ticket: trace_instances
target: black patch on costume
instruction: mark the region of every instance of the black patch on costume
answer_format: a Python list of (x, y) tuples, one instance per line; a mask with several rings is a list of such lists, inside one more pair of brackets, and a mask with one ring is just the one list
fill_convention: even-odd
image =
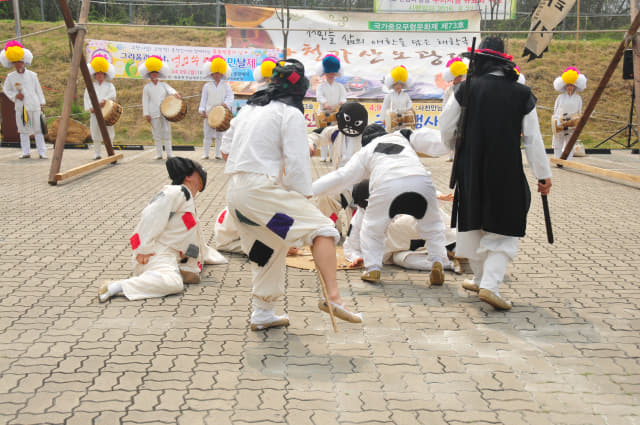
[(150, 204), (151, 204), (156, 201), (165, 196), (165, 193), (161, 191), (154, 196), (149, 203)]
[(422, 239), (416, 239), (410, 241), (410, 249), (411, 251), (415, 251), (425, 246), (426, 241)]
[(174, 210), (173, 212), (172, 210), (169, 215), (169, 220), (171, 220), (171, 219), (175, 214)]
[(189, 258), (185, 257), (181, 259), (180, 262), (182, 264), (184, 264), (188, 262)]
[(404, 146), (392, 143), (379, 143), (374, 150), (374, 152), (378, 153), (382, 153), (388, 155), (393, 155), (398, 154), (404, 150)]
[(410, 215), (418, 219), (422, 219), (426, 212), (428, 205), (427, 201), (421, 194), (414, 192), (405, 192), (395, 198), (391, 203), (389, 210), (389, 217), (393, 219), (396, 215), (403, 214)]
[(349, 202), (348, 201), (342, 193), (340, 195), (340, 200), (341, 206), (344, 210), (345, 209), (349, 206)]
[(347, 232), (347, 236), (348, 238), (351, 234), (352, 228), (352, 224), (349, 224), (348, 230)]
[(250, 250), (248, 255), (250, 260), (254, 262), (259, 265), (257, 266), (263, 267), (265, 266), (273, 254), (274, 250), (269, 247), (260, 241), (256, 240)]
[(242, 214), (236, 209), (235, 212), (236, 216), (241, 223), (244, 223), (251, 226), (258, 226), (260, 225), (256, 223), (246, 217)]
[(406, 139), (410, 141), (410, 136), (411, 136), (413, 132), (411, 129), (407, 128), (404, 128), (399, 131)]
[(186, 201), (189, 201), (191, 197), (190, 191), (184, 186), (181, 186), (181, 189), (185, 197)]
[(319, 134), (321, 134), (323, 132), (324, 128), (317, 128), (312, 131), (313, 132)]
[(185, 256), (193, 258), (197, 258), (198, 257), (200, 248), (197, 245), (193, 244), (189, 244), (189, 245), (185, 253), (184, 254)]
[(364, 209), (368, 206), (369, 190), (369, 179), (360, 182), (355, 185), (352, 190), (352, 194), (354, 202), (360, 207)]

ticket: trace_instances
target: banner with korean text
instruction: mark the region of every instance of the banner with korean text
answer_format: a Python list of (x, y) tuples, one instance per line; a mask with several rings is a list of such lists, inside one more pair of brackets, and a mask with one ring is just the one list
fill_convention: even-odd
[[(387, 91), (382, 82), (384, 78), (396, 66), (403, 65), (407, 68), (409, 75), (416, 83), (408, 92), (412, 99), (440, 99), (448, 85), (442, 77), (447, 61), (467, 50), (474, 35), (479, 38), (480, 24), (480, 15), (479, 11), (432, 14), (390, 14), (362, 13), (291, 9), (290, 33), (287, 40), (288, 56), (304, 62), (307, 76), (311, 79), (311, 86), (307, 96), (315, 98), (315, 89), (322, 81), (315, 72), (325, 54), (334, 54), (340, 58), (345, 74), (337, 80), (346, 86), (349, 98), (383, 98)], [(254, 47), (267, 49), (282, 48), (284, 44), (280, 21), (276, 9), (226, 4), (227, 25), (231, 27), (227, 31), (227, 46), (235, 48)]]
[(444, 13), (479, 10), (482, 14), (482, 18), (486, 20), (502, 20), (515, 18), (516, 8), (516, 1), (508, 0), (402, 0), (374, 0), (374, 11), (378, 13), (414, 13), (418, 12), (427, 13)]
[(576, 0), (542, 0), (533, 13), (530, 27), (530, 31), (525, 46), (523, 56), (529, 56), (528, 61), (541, 57), (546, 50), (553, 37), (553, 32), (558, 25), (562, 22), (576, 3)]

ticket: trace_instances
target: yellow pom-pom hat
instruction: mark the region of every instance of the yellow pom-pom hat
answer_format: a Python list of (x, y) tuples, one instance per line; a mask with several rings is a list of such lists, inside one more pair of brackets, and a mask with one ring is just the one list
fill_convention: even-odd
[(518, 76), (517, 82), (524, 85), (526, 84), (526, 80), (524, 74), (522, 74), (518, 66), (517, 65), (513, 67)]
[(443, 73), (443, 79), (447, 82), (451, 82), (457, 77), (462, 75), (466, 75), (468, 70), (467, 64), (459, 57), (455, 57), (447, 62), (445, 71)]
[(219, 73), (223, 75), (223, 79), (228, 79), (231, 75), (231, 68), (223, 57), (219, 55), (215, 55), (211, 57), (204, 60), (202, 69), (205, 76), (209, 77), (214, 73)]
[(561, 76), (557, 77), (554, 81), (554, 88), (559, 92), (566, 92), (566, 85), (574, 85), (577, 92), (581, 92), (585, 89), (587, 84), (587, 80), (584, 74), (580, 73), (578, 69), (574, 67), (567, 67), (563, 72)]
[(273, 71), (277, 64), (276, 59), (270, 58), (265, 58), (259, 66), (255, 68), (253, 72), (254, 80), (259, 83), (263, 82), (267, 79), (270, 79), (273, 74)]
[(158, 72), (160, 78), (166, 78), (170, 75), (171, 71), (168, 65), (162, 61), (161, 57), (155, 55), (147, 58), (143, 63), (138, 66), (138, 71), (141, 77), (146, 78), (150, 78), (150, 72)]
[(413, 80), (409, 76), (407, 69), (402, 65), (393, 68), (389, 75), (385, 76), (384, 83), (386, 87), (390, 89), (397, 83), (401, 83), (404, 89), (407, 89), (413, 85)]
[(7, 68), (12, 68), (14, 62), (24, 62), (25, 65), (31, 65), (33, 59), (33, 55), (30, 50), (26, 49), (22, 44), (17, 41), (13, 40), (6, 43), (4, 49), (0, 53), (0, 63)]
[(113, 65), (109, 62), (105, 56), (101, 55), (95, 55), (87, 65), (90, 73), (93, 78), (96, 72), (104, 72), (106, 80), (112, 80), (115, 75), (115, 69)]

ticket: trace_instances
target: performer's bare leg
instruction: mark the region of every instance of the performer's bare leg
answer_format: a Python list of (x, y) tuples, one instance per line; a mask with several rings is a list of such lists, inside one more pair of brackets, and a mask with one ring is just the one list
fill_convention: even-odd
[(313, 241), (312, 252), (315, 262), (318, 268), (318, 272), (321, 273), (327, 287), (328, 296), (330, 300), (341, 306), (342, 302), (337, 284), (336, 271), (337, 265), (335, 243), (333, 237), (317, 236)]

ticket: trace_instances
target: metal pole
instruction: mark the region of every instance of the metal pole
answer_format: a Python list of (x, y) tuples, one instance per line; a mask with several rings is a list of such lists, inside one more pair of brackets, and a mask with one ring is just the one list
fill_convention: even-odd
[(219, 27), (220, 13), (220, 2), (218, 1), (216, 1), (216, 27)]
[(22, 43), (21, 36), (21, 26), (20, 17), (19, 0), (13, 0), (13, 4), (14, 14), (15, 25), (16, 37), (19, 42)]
[(44, 0), (40, 0), (41, 19), (41, 21), (45, 21), (44, 6)]
[(129, 3), (129, 18), (130, 24), (133, 24), (132, 13), (132, 4), (130, 0)]

